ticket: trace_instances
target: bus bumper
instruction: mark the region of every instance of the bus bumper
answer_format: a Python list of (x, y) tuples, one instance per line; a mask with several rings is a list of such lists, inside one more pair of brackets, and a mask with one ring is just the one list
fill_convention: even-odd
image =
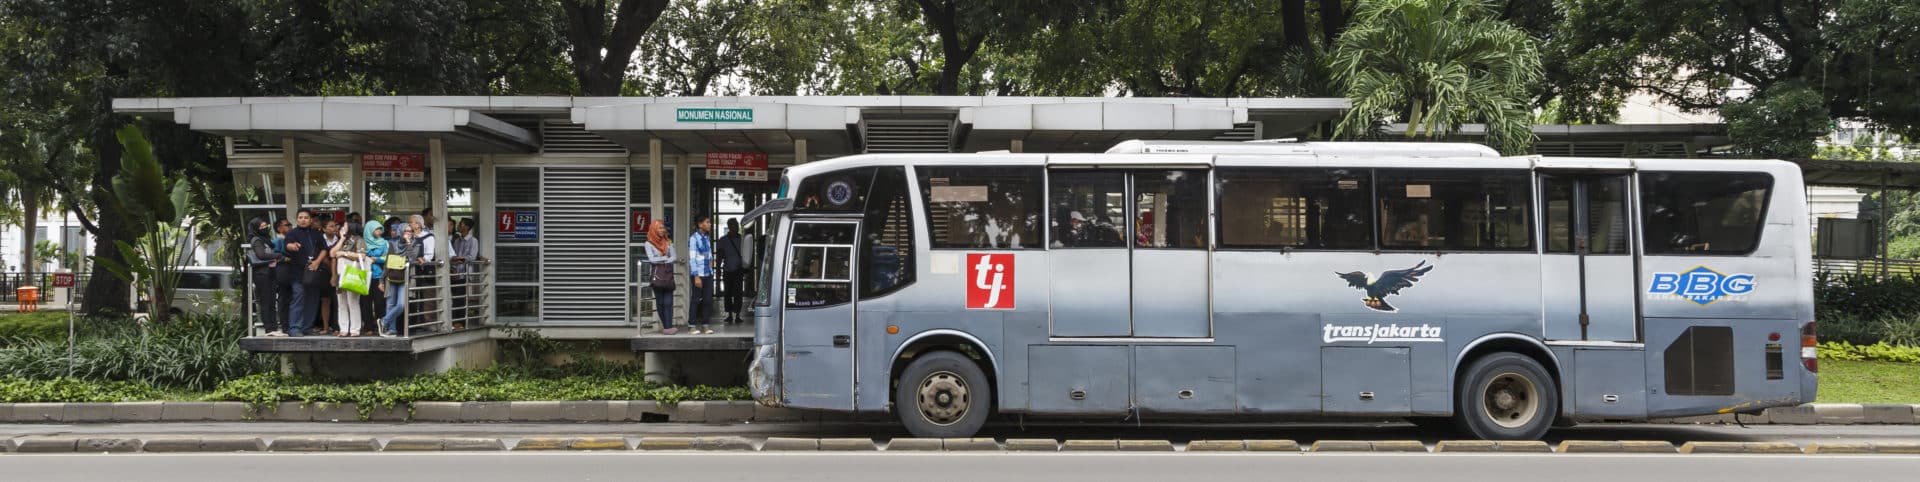
[(783, 405), (778, 398), (776, 387), (778, 378), (776, 358), (777, 352), (777, 346), (769, 344), (756, 346), (750, 363), (748, 380), (750, 391), (754, 399), (760, 404), (771, 407), (779, 407)]

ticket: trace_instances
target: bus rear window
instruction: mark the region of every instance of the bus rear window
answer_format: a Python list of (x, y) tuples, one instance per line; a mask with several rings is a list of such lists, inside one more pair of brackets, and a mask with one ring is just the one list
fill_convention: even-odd
[(1741, 255), (1750, 253), (1758, 246), (1773, 182), (1772, 176), (1766, 173), (1714, 172), (1641, 172), (1644, 222), (1643, 242), (1649, 254), (1686, 254)]

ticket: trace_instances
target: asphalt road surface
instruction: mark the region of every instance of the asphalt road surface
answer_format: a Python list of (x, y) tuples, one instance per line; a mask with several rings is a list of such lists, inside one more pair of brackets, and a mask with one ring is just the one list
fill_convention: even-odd
[[(432, 435), (512, 438), (541, 435), (624, 435), (628, 436), (703, 435), (734, 435), (755, 438), (774, 436), (803, 437), (868, 437), (884, 439), (907, 436), (895, 424), (835, 422), (712, 424), (656, 423), (498, 423), (476, 424), (423, 423), (295, 423), (249, 422), (237, 423), (30, 424), (0, 424), (0, 438), (42, 435), (241, 435), (271, 438), (289, 435), (357, 435), (383, 438), (404, 435)], [(1166, 439), (1177, 443), (1203, 439), (1291, 439), (1307, 445), (1317, 440), (1422, 440), (1429, 443), (1464, 437), (1422, 431), (1403, 423), (1357, 424), (1241, 424), (1159, 425), (1050, 423), (1046, 424), (997, 424), (988, 427), (981, 435), (1002, 438), (1109, 439)], [(1842, 441), (1889, 441), (1920, 442), (1920, 425), (1748, 425), (1591, 424), (1552, 430), (1545, 439), (1555, 444), (1562, 440), (1661, 440), (1680, 444), (1690, 441), (1785, 441), (1800, 444)], [(1919, 471), (1909, 480), (1920, 480)]]
[(8, 480), (39, 481), (140, 480), (144, 482), (243, 480), (301, 481), (390, 480), (425, 482), (670, 480), (675, 481), (749, 481), (824, 480), (858, 482), (1021, 480), (1110, 482), (1188, 480), (1418, 480), (1423, 482), (1509, 480), (1595, 481), (1650, 480), (1725, 481), (1782, 480), (1911, 481), (1920, 470), (1920, 456), (1803, 456), (1423, 454), (1019, 454), (997, 453), (906, 454), (630, 453), (179, 454), (0, 456), (0, 472)]

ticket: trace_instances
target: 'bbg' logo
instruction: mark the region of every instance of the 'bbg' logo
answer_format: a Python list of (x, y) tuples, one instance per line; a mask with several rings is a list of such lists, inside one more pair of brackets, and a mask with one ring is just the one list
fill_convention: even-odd
[(1685, 272), (1677, 273), (1654, 273), (1648, 291), (1650, 298), (1682, 299), (1704, 306), (1723, 299), (1743, 302), (1755, 287), (1754, 276), (1750, 274), (1724, 274), (1703, 266), (1697, 266)]

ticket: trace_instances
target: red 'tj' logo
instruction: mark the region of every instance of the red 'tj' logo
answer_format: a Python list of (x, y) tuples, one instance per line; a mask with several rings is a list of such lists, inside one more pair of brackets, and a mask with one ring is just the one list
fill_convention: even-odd
[(967, 291), (967, 309), (1013, 309), (1015, 305), (1014, 287), (1015, 271), (1014, 254), (997, 254), (968, 253), (966, 260), (966, 273), (969, 283)]

